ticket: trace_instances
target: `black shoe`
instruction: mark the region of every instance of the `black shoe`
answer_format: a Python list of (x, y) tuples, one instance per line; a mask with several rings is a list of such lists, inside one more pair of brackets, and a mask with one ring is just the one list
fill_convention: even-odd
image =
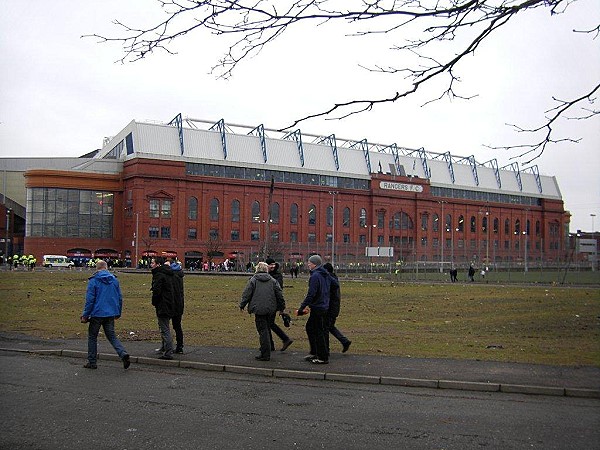
[(88, 362), (89, 363), (84, 364), (84, 366), (83, 367), (87, 369), (97, 369), (97, 365), (96, 364), (92, 364)]
[(157, 359), (168, 360), (173, 360), (173, 357), (169, 355), (162, 355)]
[(128, 369), (130, 365), (130, 357), (129, 355), (125, 355), (122, 360), (124, 369)]
[(308, 354), (310, 355), (305, 356), (303, 359), (306, 361), (311, 361), (316, 358), (316, 355)]
[(266, 357), (258, 355), (256, 357), (255, 355), (255, 359), (259, 361), (270, 361), (270, 357)]
[(282, 352), (286, 350), (293, 342), (291, 339), (283, 343), (283, 345), (281, 349)]
[(351, 344), (351, 341), (347, 341), (343, 346), (342, 353), (343, 353), (347, 352)]
[(183, 354), (184, 352), (183, 353), (183, 348), (176, 348), (174, 351), (174, 353), (179, 354)]

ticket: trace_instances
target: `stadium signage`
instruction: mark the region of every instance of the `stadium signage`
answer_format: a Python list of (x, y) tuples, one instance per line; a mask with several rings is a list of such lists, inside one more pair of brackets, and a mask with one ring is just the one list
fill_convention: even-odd
[(396, 183), (384, 181), (380, 182), (380, 189), (392, 190), (412, 192), (416, 192), (419, 193), (423, 191), (423, 187), (421, 185), (417, 185), (402, 183)]

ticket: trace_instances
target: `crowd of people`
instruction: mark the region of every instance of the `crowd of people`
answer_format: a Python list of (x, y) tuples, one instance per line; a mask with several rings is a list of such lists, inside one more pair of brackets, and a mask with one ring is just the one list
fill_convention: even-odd
[[(342, 345), (342, 352), (347, 352), (352, 342), (335, 326), (340, 311), (341, 295), (340, 284), (331, 263), (323, 264), (321, 256), (313, 255), (306, 262), (310, 273), (307, 292), (304, 299), (295, 312), (296, 316), (309, 315), (306, 325), (306, 330), (310, 351), (304, 359), (314, 364), (328, 364), (330, 351), (329, 338), (330, 332)], [(254, 274), (249, 280), (241, 295), (239, 306), (241, 312), (246, 308), (249, 314), (254, 314), (260, 349), (255, 358), (260, 361), (269, 361), (275, 348), (272, 332), (281, 340), (281, 351), (285, 351), (294, 342), (276, 322), (277, 312), (283, 321), (286, 328), (290, 326), (291, 316), (287, 313), (283, 290), (283, 276), (279, 269), (279, 265), (272, 257), (256, 264)], [(181, 264), (175, 258), (154, 257), (149, 261), (152, 275), (151, 292), (151, 302), (155, 309), (162, 345), (156, 350), (160, 359), (171, 360), (174, 353), (184, 353), (184, 336), (182, 326), (182, 319), (184, 312), (184, 275)], [(88, 360), (84, 367), (90, 369), (97, 369), (97, 338), (101, 327), (126, 369), (130, 366), (129, 355), (116, 335), (114, 322), (121, 316), (123, 299), (118, 279), (109, 271), (108, 263), (104, 260), (97, 260), (95, 264), (96, 271), (89, 279), (81, 321), (88, 324)], [(173, 340), (171, 327), (176, 335)]]

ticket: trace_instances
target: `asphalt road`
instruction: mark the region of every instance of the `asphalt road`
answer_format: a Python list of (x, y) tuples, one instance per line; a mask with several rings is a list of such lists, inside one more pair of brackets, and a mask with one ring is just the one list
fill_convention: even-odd
[(390, 386), (269, 378), (151, 366), (134, 365), (126, 372), (118, 361), (104, 361), (98, 370), (83, 369), (82, 360), (20, 353), (0, 352), (0, 449), (7, 449), (209, 449), (313, 449), (386, 449), (399, 448), (422, 449), (600, 449), (600, 401), (596, 399), (436, 390)]

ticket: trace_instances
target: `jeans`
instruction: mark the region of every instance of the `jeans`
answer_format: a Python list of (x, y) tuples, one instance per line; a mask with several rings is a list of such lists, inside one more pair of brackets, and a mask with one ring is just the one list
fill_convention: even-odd
[(310, 348), (310, 354), (314, 355), (319, 359), (327, 362), (329, 357), (328, 340), (328, 330), (327, 311), (313, 310), (310, 311), (310, 315), (306, 324), (306, 332), (309, 340)]
[(159, 328), (161, 334), (162, 342), (162, 347), (161, 347), (164, 351), (164, 356), (172, 356), (173, 352), (173, 345), (172, 338), (170, 330), (170, 317), (157, 317)]
[(101, 327), (103, 328), (105, 336), (121, 359), (127, 355), (127, 353), (120, 341), (116, 336), (114, 324), (114, 317), (92, 317), (89, 319), (88, 334), (88, 360), (90, 364), (96, 364), (97, 360), (97, 338)]
[(271, 352), (271, 340), (270, 327), (274, 320), (274, 314), (269, 314), (263, 315), (255, 314), (255, 323), (257, 331), (259, 336), (260, 348), (260, 356), (266, 358), (270, 358)]
[(176, 349), (181, 350), (182, 350), (184, 345), (182, 325), (181, 324), (182, 316), (180, 315), (181, 316), (176, 316), (172, 318), (172, 323), (173, 329), (175, 333), (176, 339)]

